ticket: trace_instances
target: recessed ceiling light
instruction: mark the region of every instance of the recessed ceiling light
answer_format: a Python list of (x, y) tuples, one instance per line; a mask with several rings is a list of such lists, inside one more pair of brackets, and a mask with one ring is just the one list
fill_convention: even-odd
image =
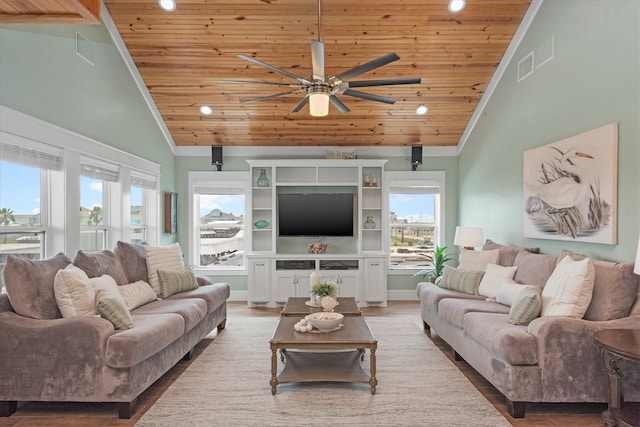
[(163, 10), (168, 11), (170, 12), (175, 10), (176, 8), (176, 4), (175, 0), (158, 0), (159, 5)]
[(457, 13), (463, 10), (466, 4), (466, 0), (449, 0), (448, 10), (453, 13)]
[(202, 114), (209, 115), (211, 115), (213, 112), (212, 108), (206, 105), (204, 105), (200, 107), (199, 110)]
[(421, 105), (416, 108), (416, 114), (421, 115), (422, 115), (426, 114), (428, 110), (427, 106), (423, 105)]

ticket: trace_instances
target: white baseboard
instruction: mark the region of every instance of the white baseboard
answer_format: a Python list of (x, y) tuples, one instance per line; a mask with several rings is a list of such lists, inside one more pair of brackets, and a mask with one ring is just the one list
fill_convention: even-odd
[(229, 297), (228, 301), (239, 301), (246, 302), (248, 299), (248, 291), (244, 290), (234, 291), (233, 289), (230, 293), (230, 297)]

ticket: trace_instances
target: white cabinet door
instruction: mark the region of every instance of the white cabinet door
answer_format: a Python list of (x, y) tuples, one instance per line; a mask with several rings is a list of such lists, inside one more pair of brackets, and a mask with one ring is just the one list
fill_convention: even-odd
[(387, 298), (386, 267), (386, 262), (385, 258), (364, 258), (364, 274), (363, 287), (364, 301), (374, 303), (386, 303)]
[(249, 259), (248, 293), (249, 303), (267, 303), (270, 301), (271, 275), (271, 259)]
[(357, 302), (360, 298), (360, 275), (358, 271), (343, 270), (345, 271), (321, 271), (323, 282), (330, 280), (334, 281), (337, 286), (337, 297), (355, 297)]
[(285, 271), (278, 271), (275, 276), (275, 302), (280, 303), (284, 303), (290, 297), (308, 297), (310, 293), (310, 275), (312, 271), (300, 270), (289, 270)]

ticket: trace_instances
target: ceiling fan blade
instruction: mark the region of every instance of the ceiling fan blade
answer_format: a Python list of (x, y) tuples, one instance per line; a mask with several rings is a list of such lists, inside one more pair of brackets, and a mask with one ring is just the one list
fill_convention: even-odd
[(223, 79), (219, 79), (218, 82), (221, 83), (244, 84), (258, 84), (278, 86), (285, 87), (300, 87), (300, 84), (286, 83), (282, 83), (262, 81), (249, 81), (243, 80)]
[(385, 103), (390, 104), (394, 104), (396, 101), (396, 99), (381, 96), (348, 89), (343, 93), (346, 95), (364, 99), (376, 101)]
[(238, 57), (240, 58), (261, 66), (273, 71), (279, 73), (296, 80), (303, 84), (307, 84), (311, 83), (307, 80), (286, 71), (279, 68), (263, 62), (247, 56), (239, 54)]
[(383, 79), (373, 80), (351, 81), (347, 82), (349, 87), (369, 87), (373, 86), (394, 85), (413, 84), (417, 84), (421, 83), (421, 78), (397, 78), (395, 79)]
[(329, 98), (330, 103), (335, 107), (342, 113), (346, 113), (350, 112), (350, 109), (341, 101), (334, 95), (331, 95)]
[(394, 53), (391, 53), (378, 58), (364, 64), (360, 65), (349, 70), (336, 76), (331, 80), (338, 79), (342, 81), (346, 81), (352, 78), (382, 66), (400, 59), (399, 56)]
[(319, 41), (311, 41), (312, 67), (313, 65), (313, 78), (324, 81), (324, 44)]
[(309, 100), (308, 96), (305, 96), (295, 107), (291, 112), (294, 113), (298, 112), (307, 104)]
[(242, 102), (247, 103), (259, 102), (260, 101), (272, 99), (286, 96), (292, 94), (296, 94), (302, 92), (304, 92), (300, 90), (292, 90), (294, 91), (289, 91), (276, 94), (257, 98), (250, 99), (242, 101)]

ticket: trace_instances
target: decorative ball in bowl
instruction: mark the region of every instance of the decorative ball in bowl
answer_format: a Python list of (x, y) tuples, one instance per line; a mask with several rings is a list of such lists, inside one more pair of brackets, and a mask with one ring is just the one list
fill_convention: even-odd
[(344, 317), (344, 315), (340, 313), (332, 312), (317, 312), (308, 315), (304, 318), (314, 327), (322, 331), (332, 330), (338, 327), (341, 323)]
[(328, 245), (326, 243), (322, 243), (317, 241), (308, 245), (308, 252), (314, 254), (324, 254)]

